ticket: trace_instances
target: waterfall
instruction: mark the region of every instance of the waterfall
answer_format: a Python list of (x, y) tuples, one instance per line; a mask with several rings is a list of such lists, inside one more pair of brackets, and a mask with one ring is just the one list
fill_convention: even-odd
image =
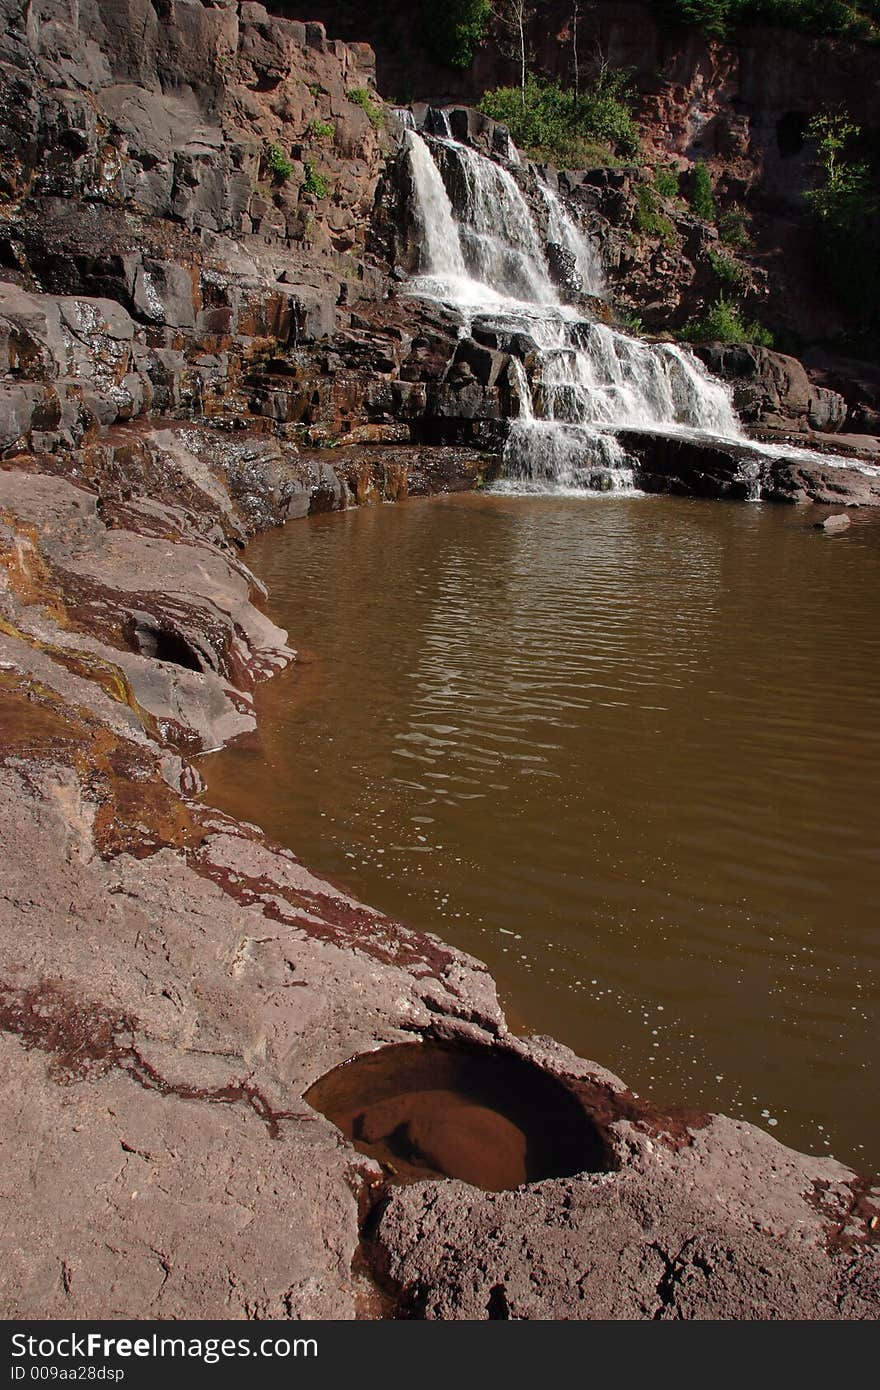
[[(628, 428), (655, 433), (692, 433), (738, 443), (747, 442), (727, 390), (689, 350), (674, 343), (649, 343), (584, 318), (577, 308), (563, 302), (551, 276), (545, 244), (524, 194), (510, 171), (445, 135), (431, 138), (431, 147), (416, 130), (405, 132), (422, 240), (421, 273), (408, 284), (410, 293), (438, 300), (460, 312), (463, 334), (481, 326), (511, 352), (512, 382), (519, 400), (519, 415), (512, 423), (504, 451), (502, 476), (508, 485), (531, 489), (632, 490), (634, 473), (615, 431)], [(601, 289), (601, 267), (596, 249), (577, 227), (558, 195), (539, 181), (536, 186), (547, 210), (548, 240), (566, 251), (576, 295), (596, 295)], [(748, 441), (756, 456), (816, 459), (809, 451)], [(759, 495), (758, 469), (751, 470), (750, 494)], [(851, 460), (820, 457), (825, 464), (851, 466)]]
[(405, 141), (415, 192), (415, 207), (416, 219), (421, 232), (421, 269), (428, 276), (441, 282), (467, 278), (458, 232), (452, 212), (452, 207), (439, 171), (424, 140), (413, 130), (406, 130)]
[(514, 298), (537, 304), (557, 302), (547, 265), (543, 242), (518, 184), (507, 170), (468, 147), (449, 140), (442, 145), (442, 157), (448, 179), (460, 194), (459, 233), (464, 257), (473, 279), (500, 290)]
[(548, 221), (548, 240), (564, 248), (572, 258), (581, 286), (585, 292), (594, 296), (601, 296), (604, 289), (601, 262), (595, 247), (576, 226), (558, 195), (542, 182), (538, 186), (547, 209)]
[(511, 357), (510, 362), (514, 385), (519, 402), (519, 420), (526, 422), (533, 422), (534, 416), (531, 389), (527, 374), (521, 361), (516, 357)]

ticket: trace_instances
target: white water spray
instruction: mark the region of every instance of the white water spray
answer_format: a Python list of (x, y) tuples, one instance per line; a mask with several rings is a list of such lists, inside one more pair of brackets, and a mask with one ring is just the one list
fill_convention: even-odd
[(577, 277), (584, 292), (599, 297), (604, 293), (604, 281), (600, 258), (593, 243), (579, 230), (567, 211), (559, 195), (541, 182), (539, 188), (547, 209), (548, 229), (548, 240), (559, 245), (572, 257)]

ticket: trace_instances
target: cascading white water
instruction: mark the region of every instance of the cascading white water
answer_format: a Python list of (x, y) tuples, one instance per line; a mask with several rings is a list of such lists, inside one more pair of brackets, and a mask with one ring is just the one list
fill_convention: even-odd
[[(529, 342), (530, 375), (517, 355), (512, 356), (514, 384), (521, 404), (505, 445), (503, 475), (509, 485), (535, 489), (632, 490), (634, 473), (614, 432), (628, 428), (655, 433), (694, 433), (724, 441), (748, 444), (755, 454), (851, 465), (851, 461), (746, 440), (727, 390), (690, 351), (673, 343), (649, 343), (586, 319), (562, 301), (551, 277), (543, 240), (520, 186), (507, 169), (447, 136), (433, 138), (433, 151), (417, 131), (407, 130), (406, 138), (422, 240), (421, 274), (410, 283), (410, 292), (443, 302), (461, 313), (463, 334), (481, 322), (507, 341)], [(548, 237), (567, 251), (581, 293), (595, 295), (601, 290), (601, 264), (595, 249), (577, 228), (558, 195), (541, 183), (537, 184), (547, 207)]]
[(543, 182), (538, 187), (547, 208), (548, 230), (548, 240), (562, 246), (572, 258), (582, 291), (594, 296), (601, 296), (604, 290), (604, 280), (600, 259), (593, 244), (581, 233), (566, 210), (560, 197)]
[(555, 302), (555, 292), (549, 276), (542, 240), (517, 183), (508, 171), (465, 146), (450, 141), (446, 157), (456, 163), (465, 188), (459, 230), (463, 253), (473, 276), (481, 283), (495, 287), (515, 298), (538, 304)]
[(439, 171), (424, 140), (413, 130), (406, 130), (405, 139), (416, 193), (415, 213), (422, 240), (422, 254), (427, 272), (441, 282), (467, 278), (458, 232), (453, 215), (451, 204)]
[(534, 418), (530, 384), (523, 363), (516, 357), (511, 357), (510, 361), (514, 384), (519, 402), (519, 419), (526, 422), (532, 422)]

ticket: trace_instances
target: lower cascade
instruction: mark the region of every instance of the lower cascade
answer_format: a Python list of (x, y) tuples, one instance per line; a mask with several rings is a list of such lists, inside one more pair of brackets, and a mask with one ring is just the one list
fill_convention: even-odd
[(688, 349), (671, 342), (649, 343), (590, 319), (580, 307), (563, 301), (551, 273), (548, 249), (565, 266), (565, 290), (573, 300), (602, 297), (603, 284), (599, 251), (577, 226), (559, 196), (538, 177), (538, 193), (546, 209), (546, 237), (511, 170), (450, 137), (447, 123), (434, 121), (445, 133), (425, 137), (410, 125), (405, 133), (420, 240), (419, 273), (409, 281), (408, 292), (443, 304), (459, 314), (462, 337), (489, 333), (511, 356), (511, 371), (519, 406), (504, 447), (501, 489), (532, 491), (634, 491), (634, 467), (616, 433), (628, 429), (748, 445), (754, 459), (739, 465), (751, 500), (760, 497), (760, 456), (811, 459), (834, 465), (852, 461), (747, 440), (727, 390)]

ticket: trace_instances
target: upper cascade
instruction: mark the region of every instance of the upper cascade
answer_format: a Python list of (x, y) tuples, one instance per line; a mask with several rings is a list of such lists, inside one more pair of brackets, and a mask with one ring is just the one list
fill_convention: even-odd
[[(697, 434), (740, 445), (747, 442), (756, 455), (818, 457), (813, 452), (747, 441), (727, 389), (688, 349), (671, 342), (650, 343), (586, 318), (582, 307), (564, 300), (601, 297), (604, 285), (599, 247), (577, 227), (560, 196), (531, 168), (544, 212), (545, 232), (511, 170), (452, 138), (443, 111), (432, 111), (432, 127), (445, 133), (426, 137), (410, 126), (404, 134), (412, 178), (415, 220), (421, 232), (419, 273), (409, 283), (410, 293), (440, 301), (458, 311), (466, 334), (480, 321), (488, 324), (520, 359), (516, 371), (520, 408), (505, 445), (503, 475), (509, 485), (532, 489), (631, 490), (634, 472), (615, 434), (620, 430)], [(551, 271), (550, 248), (567, 267), (562, 294)]]
[(521, 406), (505, 449), (504, 476), (525, 485), (625, 489), (632, 487), (632, 471), (613, 433), (616, 428), (666, 429), (678, 427), (742, 437), (727, 391), (692, 354), (674, 344), (649, 344), (589, 320), (577, 308), (564, 303), (551, 276), (546, 247), (553, 243), (566, 254), (578, 295), (599, 295), (604, 287), (599, 252), (576, 225), (558, 194), (541, 181), (538, 186), (546, 211), (547, 234), (543, 234), (517, 180), (509, 170), (446, 135), (427, 139), (408, 128), (405, 137), (415, 196), (415, 218), (421, 234), (419, 273), (409, 290), (457, 308), (468, 331), (478, 318), (488, 318), (501, 334), (530, 341), (533, 347), (518, 378)]

